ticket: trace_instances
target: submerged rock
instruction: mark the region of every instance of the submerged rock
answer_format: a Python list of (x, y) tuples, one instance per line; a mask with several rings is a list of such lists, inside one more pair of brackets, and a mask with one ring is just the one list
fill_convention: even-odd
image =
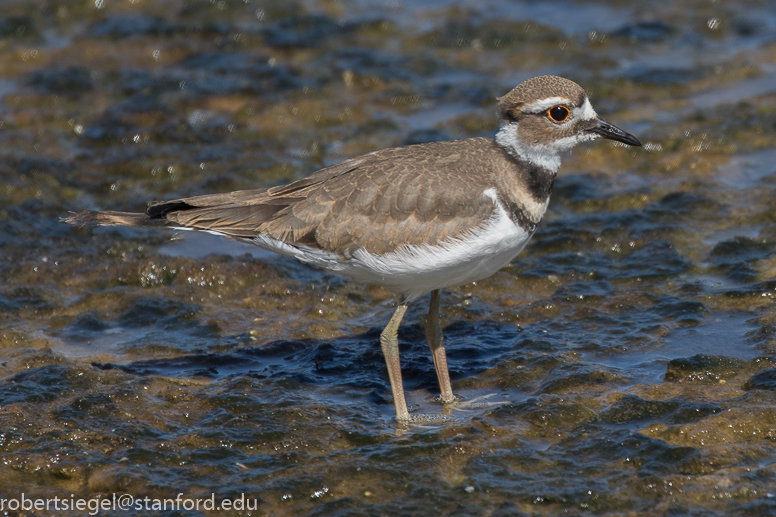
[(69, 67), (67, 68), (53, 68), (38, 70), (30, 74), (27, 79), (27, 84), (34, 88), (34, 89), (43, 93), (63, 95), (78, 95), (92, 90), (94, 86), (90, 71), (84, 67)]
[(692, 357), (676, 359), (669, 361), (665, 375), (666, 381), (679, 382), (687, 382), (705, 384), (714, 384), (738, 375), (742, 367), (746, 365), (746, 361), (729, 357), (698, 354)]
[(763, 390), (776, 391), (776, 369), (769, 369), (760, 372), (754, 375), (744, 384), (744, 388), (750, 390), (758, 389)]

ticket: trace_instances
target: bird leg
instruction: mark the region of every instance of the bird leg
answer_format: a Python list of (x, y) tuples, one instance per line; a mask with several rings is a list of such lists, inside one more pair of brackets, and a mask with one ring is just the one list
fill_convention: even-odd
[(444, 404), (453, 403), (456, 399), (452, 391), (449, 375), (442, 331), (439, 320), (439, 310), (440, 290), (432, 290), (430, 300), (429, 313), (425, 328), (427, 341), (430, 348), (439, 383), (441, 394), (440, 398)]
[(396, 416), (396, 421), (408, 421), (410, 418), (404, 394), (402, 382), (398, 338), (398, 330), (399, 326), (408, 306), (405, 304), (400, 304), (389, 322), (383, 330), (380, 336), (381, 347), (385, 358), (393, 394)]

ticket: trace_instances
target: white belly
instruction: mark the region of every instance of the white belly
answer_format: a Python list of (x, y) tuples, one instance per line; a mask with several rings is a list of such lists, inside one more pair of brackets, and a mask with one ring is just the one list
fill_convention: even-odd
[(363, 283), (382, 285), (411, 301), (433, 290), (467, 283), (487, 278), (506, 265), (524, 249), (532, 234), (515, 224), (493, 195), (496, 206), (495, 214), (481, 227), (439, 245), (402, 246), (390, 253), (382, 255), (372, 254), (362, 249), (356, 250), (351, 260), (342, 260), (332, 253), (301, 246), (293, 246), (263, 235), (257, 237), (253, 242), (262, 247), (315, 264), (325, 269), (343, 274)]

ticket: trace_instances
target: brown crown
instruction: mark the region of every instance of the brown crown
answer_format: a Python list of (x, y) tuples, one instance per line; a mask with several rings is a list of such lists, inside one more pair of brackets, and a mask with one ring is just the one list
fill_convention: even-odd
[(508, 93), (499, 99), (498, 106), (505, 119), (516, 119), (522, 106), (528, 103), (551, 97), (559, 97), (568, 99), (577, 106), (581, 105), (584, 101), (586, 94), (583, 88), (574, 82), (558, 76), (545, 75), (532, 78), (521, 83)]

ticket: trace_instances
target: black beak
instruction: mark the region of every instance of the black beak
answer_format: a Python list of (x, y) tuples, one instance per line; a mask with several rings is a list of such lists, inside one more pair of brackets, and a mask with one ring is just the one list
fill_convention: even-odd
[(621, 142), (633, 146), (640, 146), (642, 145), (638, 139), (634, 136), (605, 121), (599, 117), (595, 126), (587, 130), (597, 134), (604, 138)]

